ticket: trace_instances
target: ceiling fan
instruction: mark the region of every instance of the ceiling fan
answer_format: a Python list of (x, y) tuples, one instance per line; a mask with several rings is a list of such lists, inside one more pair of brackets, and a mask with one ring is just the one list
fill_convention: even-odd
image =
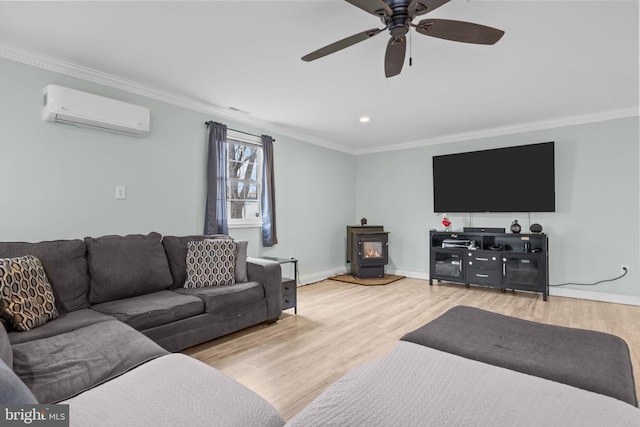
[(406, 35), (413, 26), (419, 34), (455, 41), (478, 44), (493, 45), (504, 35), (504, 31), (490, 27), (468, 22), (443, 19), (424, 19), (416, 24), (411, 23), (414, 18), (432, 11), (450, 1), (446, 0), (345, 0), (349, 3), (367, 12), (380, 18), (385, 27), (381, 29), (373, 28), (335, 42), (302, 57), (303, 61), (312, 61), (328, 55), (370, 38), (387, 29), (391, 36), (388, 42), (385, 57), (385, 74), (387, 78), (400, 74), (404, 63), (406, 48)]

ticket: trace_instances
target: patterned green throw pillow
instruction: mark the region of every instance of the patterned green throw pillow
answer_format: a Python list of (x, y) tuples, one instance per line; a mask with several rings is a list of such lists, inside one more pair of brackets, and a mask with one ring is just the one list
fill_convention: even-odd
[(187, 278), (184, 285), (185, 288), (196, 288), (216, 286), (230, 285), (235, 283), (236, 242), (232, 240), (210, 239), (206, 239), (201, 241), (190, 241), (187, 245), (188, 249), (186, 261)]
[(27, 331), (42, 325), (48, 321), (54, 319), (59, 315), (55, 305), (55, 300), (52, 289), (41, 263), (35, 256), (28, 255), (20, 257), (0, 259), (0, 316), (9, 322), (16, 331)]

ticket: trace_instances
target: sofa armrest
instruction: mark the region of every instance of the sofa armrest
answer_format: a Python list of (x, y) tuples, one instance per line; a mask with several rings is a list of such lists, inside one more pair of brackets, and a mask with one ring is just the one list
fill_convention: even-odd
[(248, 280), (262, 283), (264, 287), (266, 297), (268, 321), (275, 321), (282, 315), (282, 274), (280, 265), (276, 262), (257, 258), (247, 258), (247, 265)]
[(11, 369), (13, 369), (13, 357), (11, 344), (5, 327), (4, 322), (0, 322), (0, 359), (4, 361), (7, 366)]

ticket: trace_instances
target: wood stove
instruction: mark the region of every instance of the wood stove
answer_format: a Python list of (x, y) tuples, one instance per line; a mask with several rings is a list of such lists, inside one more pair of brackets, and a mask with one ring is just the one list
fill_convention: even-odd
[(359, 278), (380, 278), (384, 277), (384, 267), (388, 262), (388, 232), (385, 232), (382, 226), (347, 226), (347, 262), (351, 262), (351, 274)]

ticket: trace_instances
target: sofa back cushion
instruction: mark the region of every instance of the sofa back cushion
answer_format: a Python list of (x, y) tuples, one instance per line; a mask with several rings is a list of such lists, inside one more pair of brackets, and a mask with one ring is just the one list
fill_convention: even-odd
[[(201, 241), (205, 239), (222, 239), (235, 240), (227, 235), (191, 235), (189, 236), (164, 236), (162, 241), (169, 263), (173, 280), (172, 289), (176, 289), (183, 288), (187, 277), (187, 270), (186, 261), (188, 250), (188, 242), (193, 241)], [(236, 240), (236, 249), (235, 282), (240, 283), (248, 281), (246, 262), (247, 256), (248, 241), (244, 240)]]
[(68, 240), (46, 241), (37, 243), (17, 242), (0, 242), (0, 258), (13, 258), (28, 255), (32, 255), (40, 260), (53, 290), (57, 309), (61, 314), (89, 307), (88, 297), (90, 280), (86, 256), (86, 247), (84, 241), (77, 240)]
[(85, 238), (88, 254), (89, 270), (91, 275), (89, 301), (93, 304), (101, 303), (155, 292), (167, 289), (171, 286), (172, 279), (167, 258), (161, 242), (162, 236), (153, 232), (147, 235), (107, 236), (95, 238), (89, 237)]

